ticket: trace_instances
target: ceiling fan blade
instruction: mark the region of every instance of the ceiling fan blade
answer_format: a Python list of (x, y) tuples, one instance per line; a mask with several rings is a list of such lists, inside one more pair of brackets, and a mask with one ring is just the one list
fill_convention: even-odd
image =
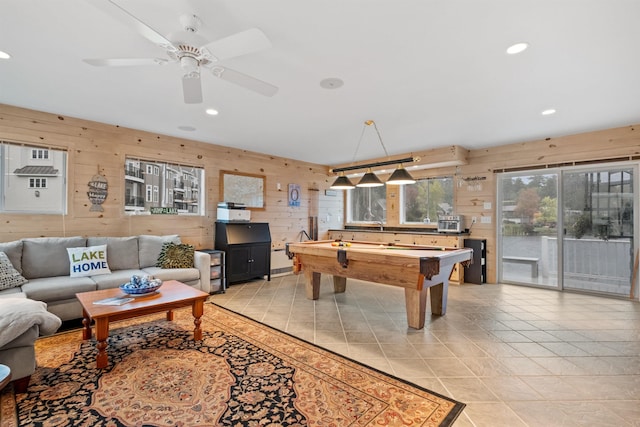
[(182, 79), (184, 102), (188, 104), (193, 104), (202, 103), (203, 99), (202, 94), (201, 82), (199, 73), (196, 75), (192, 74), (185, 74)]
[(278, 87), (234, 70), (224, 67), (217, 66), (210, 68), (213, 75), (222, 79), (258, 93), (262, 95), (270, 97), (276, 94), (278, 90)]
[(170, 61), (165, 59), (157, 58), (113, 58), (109, 59), (83, 59), (83, 62), (93, 66), (125, 67), (128, 66), (155, 65), (161, 65), (165, 64)]
[(159, 33), (154, 29), (140, 20), (125, 9), (112, 0), (91, 0), (90, 3), (104, 12), (132, 27), (141, 35), (152, 42), (166, 49), (175, 49), (172, 42)]
[(256, 28), (252, 28), (209, 43), (201, 48), (208, 51), (219, 60), (235, 57), (271, 48), (272, 44), (263, 32)]

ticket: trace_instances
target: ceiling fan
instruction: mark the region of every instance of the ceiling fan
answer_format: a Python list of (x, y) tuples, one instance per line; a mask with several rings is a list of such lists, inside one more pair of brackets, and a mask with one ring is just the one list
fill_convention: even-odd
[[(218, 64), (218, 61), (267, 49), (271, 47), (270, 41), (262, 31), (256, 28), (249, 29), (205, 44), (199, 47), (194, 45), (193, 40), (202, 40), (198, 37), (188, 37), (189, 34), (195, 35), (202, 24), (200, 18), (193, 14), (183, 15), (180, 19), (184, 32), (174, 40), (170, 40), (120, 6), (112, 0), (96, 0), (91, 2), (102, 10), (131, 26), (141, 35), (164, 50), (168, 58), (123, 58), (101, 59), (82, 59), (85, 63), (95, 66), (105, 66), (112, 67), (150, 65), (162, 65), (171, 62), (178, 63), (183, 71), (182, 81), (184, 102), (190, 104), (201, 103), (203, 99), (201, 86), (200, 73), (203, 68), (207, 70), (214, 76), (266, 96), (273, 96), (279, 90), (276, 86)], [(178, 40), (179, 37), (186, 40)], [(191, 43), (185, 39), (191, 39)]]

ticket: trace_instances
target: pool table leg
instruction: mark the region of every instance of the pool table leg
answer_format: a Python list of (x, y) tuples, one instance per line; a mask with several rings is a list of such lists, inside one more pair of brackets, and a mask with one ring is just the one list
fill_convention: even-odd
[(346, 277), (336, 276), (334, 274), (333, 278), (334, 286), (334, 292), (337, 293), (344, 293), (346, 290)]
[(306, 296), (308, 299), (317, 300), (319, 297), (320, 285), (321, 277), (321, 273), (317, 272), (309, 271), (307, 268), (304, 272), (306, 280)]
[(416, 289), (405, 288), (405, 301), (407, 316), (408, 326), (415, 329), (423, 329), (425, 322), (427, 297), (428, 287), (422, 287), (422, 290)]
[(432, 314), (439, 315), (444, 315), (446, 312), (446, 306), (448, 295), (448, 283), (439, 283), (441, 284), (430, 286), (431, 300), (431, 310)]

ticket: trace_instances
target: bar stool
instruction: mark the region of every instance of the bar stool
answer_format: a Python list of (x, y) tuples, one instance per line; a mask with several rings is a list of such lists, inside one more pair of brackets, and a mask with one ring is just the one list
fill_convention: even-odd
[(11, 380), (11, 371), (9, 367), (5, 365), (0, 364), (0, 390), (2, 390)]

